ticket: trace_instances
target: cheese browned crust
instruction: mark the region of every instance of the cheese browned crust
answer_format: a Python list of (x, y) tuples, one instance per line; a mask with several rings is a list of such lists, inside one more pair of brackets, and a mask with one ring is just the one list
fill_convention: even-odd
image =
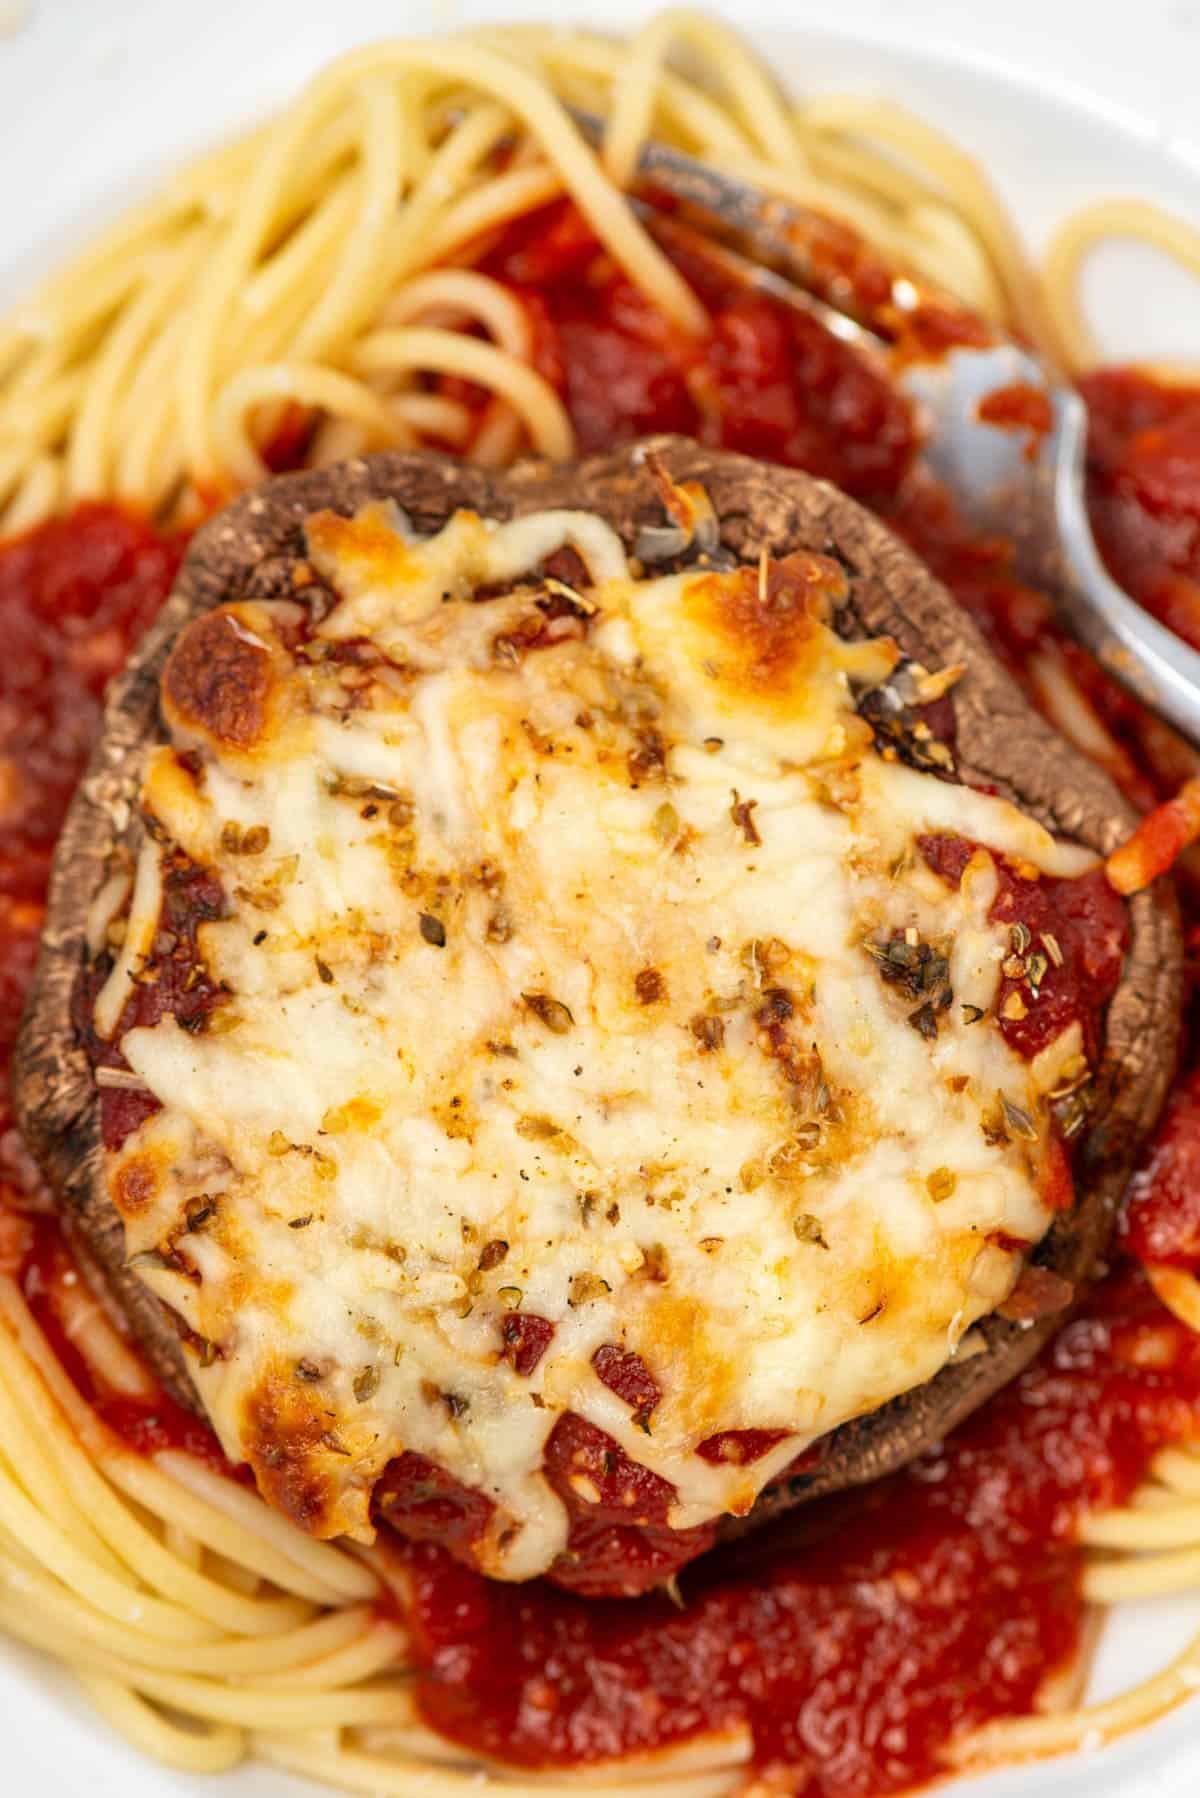
[[(191, 933), (208, 942), (208, 924), (224, 911), (217, 882), (206, 870), (192, 870), (178, 847), (153, 855), (145, 844), (138, 803), (149, 758), (164, 738), (159, 691), (167, 658), (193, 623), (216, 611), (216, 653), (256, 635), (255, 628), (230, 629), (225, 610), (243, 627), (247, 609), (267, 604), (266, 623), (237, 687), (239, 705), (218, 711), (199, 692), (213, 655), (192, 654), (197, 680), (184, 677), (185, 657), (174, 663), (176, 719), (181, 742), (211, 726), (224, 744), (216, 758), (230, 774), (254, 767), (255, 713), (283, 729), (287, 714), (274, 709), (274, 700), (292, 686), (286, 670), (296, 646), (288, 637), (288, 617), (320, 619), (330, 597), (305, 552), (305, 527), (316, 513), (329, 509), (345, 520), (374, 501), (397, 499), (406, 508), (416, 536), (437, 536), (456, 510), (471, 509), (498, 523), (536, 511), (582, 509), (612, 525), (628, 554), (643, 548), (642, 532), (663, 524), (663, 487), (644, 451), (651, 446), (675, 482), (701, 482), (715, 509), (717, 528), (695, 507), (700, 537), (719, 565), (747, 564), (756, 569), (763, 549), (778, 561), (802, 548), (833, 559), (846, 576), (846, 598), (834, 601), (837, 634), (850, 639), (892, 634), (909, 660), (934, 671), (965, 669), (939, 708), (950, 729), (959, 777), (978, 789), (1006, 796), (1060, 839), (1105, 855), (1129, 835), (1133, 815), (1106, 775), (1073, 750), (1033, 713), (965, 614), (908, 551), (865, 511), (821, 481), (677, 439), (660, 438), (642, 449), (623, 450), (560, 469), (528, 462), (496, 475), (441, 456), (389, 453), (276, 480), (237, 501), (199, 533), (185, 561), (176, 590), (108, 698), (103, 732), (65, 824), (55, 861), (42, 951), (15, 1060), (14, 1087), (19, 1125), (51, 1182), (78, 1247), (86, 1246), (85, 1266), (120, 1307), (168, 1387), (182, 1402), (201, 1408), (194, 1382), (208, 1372), (181, 1341), (182, 1319), (156, 1296), (147, 1280), (173, 1252), (170, 1240), (131, 1254), (122, 1219), (110, 1196), (113, 1169), (101, 1141), (118, 1115), (143, 1118), (151, 1101), (127, 1089), (139, 1076), (113, 1066), (119, 1051), (94, 1033), (106, 1023), (121, 1037), (133, 1011), (119, 1029), (121, 981), (115, 983), (88, 1030), (83, 1006), (114, 962), (103, 948), (106, 936), (137, 990), (137, 1015), (150, 1020), (161, 1013), (164, 994), (184, 987), (179, 1019), (196, 1029), (219, 993), (208, 971), (200, 966), (194, 990), (188, 983)], [(1161, 1106), (1177, 1040), (1181, 955), (1178, 922), (1168, 882), (1128, 901), (1129, 944), (1118, 986), (1097, 1024), (1091, 1103), (1075, 1143), (1076, 1198), (1070, 1209), (1058, 1211), (1048, 1232), (1031, 1252), (1016, 1297), (1023, 1300), (1078, 1290), (1098, 1266), (1132, 1161)], [(1009, 1304), (983, 1318), (934, 1377), (833, 1430), (812, 1453), (763, 1490), (748, 1516), (727, 1516), (653, 1549), (635, 1583), (643, 1586), (658, 1568), (677, 1566), (718, 1535), (737, 1533), (812, 1495), (880, 1476), (940, 1437), (1025, 1365), (1062, 1318), (1048, 1313), (1029, 1321), (1030, 1306)], [(333, 1507), (345, 1504), (361, 1521), (368, 1507), (350, 1488), (369, 1484), (370, 1455), (360, 1471), (341, 1454), (321, 1397), (322, 1369), (308, 1357), (294, 1363), (282, 1354), (244, 1415), (253, 1426), (249, 1443), (260, 1481), (272, 1499), (313, 1529), (336, 1528)], [(604, 1553), (610, 1579), (590, 1580), (589, 1590), (635, 1589), (623, 1565), (611, 1560), (612, 1528), (637, 1466), (598, 1428), (564, 1415), (547, 1446), (549, 1477), (575, 1510), (570, 1551), (552, 1575), (576, 1584), (586, 1570), (572, 1556), (580, 1531)], [(736, 979), (766, 977), (761, 999), (735, 1017), (715, 1006), (694, 1014), (707, 1052), (702, 1068), (715, 1074), (737, 1054), (748, 1060), (751, 1021), (769, 1048), (783, 1048), (805, 1013), (802, 1005), (787, 1018), (769, 965), (780, 953), (771, 936), (795, 949), (792, 918), (771, 915), (765, 955), (751, 950)], [(779, 842), (766, 832), (765, 781), (724, 793), (728, 824), (740, 830), (748, 866), (753, 845), (746, 823), (763, 839), (762, 846), (777, 859)], [(206, 759), (201, 741), (174, 769), (169, 758), (158, 757), (154, 777), (160, 789), (173, 787), (179, 824), (203, 824), (203, 805), (189, 806), (194, 769)], [(663, 762), (653, 735), (639, 740), (628, 773), (666, 781), (655, 804), (685, 812), (702, 794), (675, 801), (671, 749)], [(437, 1464), (417, 1455), (404, 1455), (390, 1471), (378, 1495), (392, 1517), (395, 1481), (413, 1479), (412, 1498), (437, 1490)], [(526, 1323), (533, 1315), (531, 1303), (524, 1312), (504, 1312), (507, 1352), (527, 1371), (550, 1325)], [(132, 1208), (157, 1196), (161, 1158), (151, 1154), (148, 1164), (131, 1163), (123, 1190)], [(590, 1524), (587, 1467), (569, 1459), (589, 1432), (591, 1463), (618, 1510), (596, 1510), (597, 1529)], [(885, 734), (897, 719), (886, 698), (907, 675), (903, 668), (886, 689), (872, 689), (862, 706)], [(234, 878), (232, 885), (259, 886), (247, 870), (272, 847), (253, 826), (237, 838), (246, 878)], [(828, 1266), (836, 1248), (821, 1249), (813, 1228), (832, 1244), (816, 1209), (796, 1215), (793, 1226)], [(643, 1248), (649, 1269), (669, 1268), (661, 1225), (670, 1212), (656, 1204), (646, 1212), (659, 1228)], [(945, 770), (946, 756), (902, 727), (901, 750), (923, 765)], [(505, 1306), (513, 1297), (498, 1290), (495, 1238), (478, 1249), (483, 1265), (471, 1269)], [(628, 1408), (639, 1428), (633, 1453), (643, 1459), (659, 1419), (643, 1417), (645, 1398), (631, 1396)], [(549, 983), (544, 991), (529, 987), (535, 1005), (522, 1024), (560, 1018)], [(420, 1396), (445, 1412), (445, 1424), (462, 1422), (456, 1392), (441, 1397), (432, 1378)], [(564, 1328), (582, 1331), (590, 1284), (585, 1281), (568, 1300)], [(161, 957), (174, 934), (168, 921), (184, 895), (193, 910), (190, 924), (168, 952), (172, 975)], [(186, 1215), (196, 1237), (214, 1211), (203, 1190)], [(597, 1364), (612, 1379), (614, 1367), (638, 1370), (640, 1365), (607, 1345)], [(554, 856), (553, 891), (561, 900), (575, 834), (562, 857)], [(678, 1008), (698, 970), (685, 962), (679, 994), (663, 982), (669, 1002)], [(583, 848), (600, 824), (587, 805), (571, 822), (586, 826), (579, 840)], [(195, 1167), (219, 1194), (223, 1162), (215, 1155), (213, 1164)], [(354, 1398), (369, 1394), (375, 1377), (365, 1356)], [(822, 817), (845, 820), (835, 788), (829, 788)], [(301, 1161), (320, 1166), (314, 1156), (290, 1148), (281, 1159), (297, 1173)], [(634, 991), (653, 1006), (658, 1000), (658, 983), (647, 976)], [(155, 896), (161, 888), (165, 932), (153, 934)], [(535, 1149), (548, 1141), (536, 1121), (522, 1143)], [(424, 947), (443, 957), (461, 948), (448, 938), (445, 949), (422, 936)], [(1022, 1123), (1016, 1133), (1032, 1150), (1042, 1137), (1042, 1120), (1036, 1113), (1037, 1129), (1031, 1142)], [(200, 1362), (217, 1353), (217, 1344), (194, 1338)], [(512, 1383), (496, 1387), (529, 1398), (537, 1389)], [(578, 585), (578, 574), (556, 557), (552, 567)], [(653, 831), (644, 841), (647, 858), (664, 846)], [(795, 1415), (788, 1423), (793, 1445), (806, 1434)], [(528, 645), (520, 632), (502, 651), (507, 656)], [(659, 534), (646, 553), (667, 554), (670, 547)], [(560, 599), (538, 614), (579, 610)], [(440, 1010), (422, 1048), (435, 1041), (444, 1016)], [(211, 1043), (219, 1044), (223, 1021), (213, 1012)], [(473, 1498), (469, 1513), (476, 1518), (489, 1507), (484, 1499)], [(747, 1216), (766, 1201), (751, 1189)], [(736, 607), (749, 619), (759, 614), (750, 587), (750, 608)], [(462, 1141), (442, 1132), (454, 1154), (463, 1154)], [(635, 1383), (640, 1394), (652, 1376), (642, 1368)], [(509, 1363), (497, 1363), (497, 1381), (508, 1381)], [(345, 642), (335, 654), (352, 660), (355, 647)], [(643, 875), (634, 857), (632, 898)], [(679, 859), (662, 856), (660, 863), (676, 874)], [(663, 973), (647, 960), (634, 974)], [(192, 652), (206, 641), (200, 632), (188, 637)], [(935, 1176), (933, 1189), (945, 1199), (946, 1180)], [(342, 684), (352, 693), (359, 676), (347, 673)], [(231, 1281), (229, 1299), (240, 1305), (242, 1294)], [(714, 1001), (733, 996), (713, 983)], [(833, 598), (828, 569), (819, 584)], [(667, 1282), (647, 1279), (640, 1286), (665, 1288)], [(296, 602), (294, 608), (273, 606), (281, 597)], [(273, 677), (263, 686), (264, 655)], [(345, 809), (353, 796), (347, 787), (339, 800)], [(667, 831), (669, 812), (659, 818), (658, 830)], [(454, 1448), (448, 1431), (439, 1452)], [(785, 1156), (772, 1173), (787, 1174)], [(654, 1483), (668, 1501), (672, 1487)], [(707, 689), (707, 699), (720, 703), (724, 697)], [(871, 1331), (882, 1313), (860, 1326)], [(799, 770), (810, 784), (816, 770)], [(629, 802), (639, 804), (640, 781)], [(797, 988), (784, 987), (794, 1005)], [(785, 647), (772, 632), (774, 651)], [(264, 1292), (271, 1269), (262, 1268)]]
[[(220, 878), (227, 914), (197, 930), (209, 976), (227, 995), (199, 1033), (169, 1017), (120, 1035), (124, 1059), (162, 1106), (108, 1159), (107, 1184), (140, 1279), (185, 1321), (189, 1371), (230, 1457), (250, 1461), (266, 1495), (313, 1531), (370, 1539), (372, 1488), (394, 1456), (416, 1450), (496, 1506), (478, 1557), (488, 1573), (519, 1580), (547, 1570), (566, 1543), (566, 1512), (541, 1474), (546, 1437), (566, 1411), (582, 1417), (675, 1487), (677, 1528), (745, 1511), (808, 1442), (930, 1380), (1013, 1288), (1027, 1248), (1046, 1233), (1047, 1092), (1082, 1046), (1077, 1024), (1032, 1064), (1008, 1049), (992, 1012), (1009, 933), (990, 920), (997, 866), (979, 851), (955, 891), (915, 851), (923, 833), (958, 834), (1047, 874), (1076, 875), (1096, 862), (1009, 803), (880, 755), (854, 701), (893, 674), (899, 653), (889, 638), (847, 643), (831, 627), (847, 581), (838, 563), (805, 552), (751, 566), (702, 565), (654, 578), (595, 514), (549, 510), (500, 525), (463, 510), (425, 537), (391, 503), (374, 503), (349, 520), (325, 511), (306, 520), (307, 565), (325, 600), (311, 613), (287, 599), (233, 600), (193, 621), (176, 645), (161, 682), (169, 742), (150, 754), (140, 799), (148, 819), (121, 952), (94, 1009), (98, 1033), (112, 1037), (158, 919), (168, 844)], [(609, 1343), (640, 1357), (661, 1391), (649, 1423), (599, 1379), (592, 1357)], [(896, 942), (939, 959), (934, 1006), (921, 1007), (879, 968)], [(505, 1315), (544, 1317), (554, 1335), (530, 1374), (502, 1356)], [(750, 1466), (696, 1455), (712, 1435), (751, 1429), (784, 1433)], [(565, 585), (537, 572), (566, 547), (587, 572)]]

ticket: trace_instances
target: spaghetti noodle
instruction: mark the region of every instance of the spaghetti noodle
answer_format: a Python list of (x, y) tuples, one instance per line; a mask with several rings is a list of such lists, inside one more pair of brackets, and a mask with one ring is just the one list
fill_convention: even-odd
[[(0, 529), (17, 530), (82, 497), (117, 497), (151, 510), (263, 474), (262, 449), (289, 403), (324, 418), (311, 450), (317, 460), (372, 446), (447, 443), (490, 461), (527, 446), (557, 457), (571, 453), (571, 432), (555, 393), (504, 316), (506, 297), (485, 274), (451, 300), (428, 280), (448, 262), (471, 263), (488, 234), (565, 192), (633, 283), (684, 333), (703, 330), (704, 314), (688, 286), (620, 198), (647, 131), (795, 200), (845, 217), (881, 251), (1072, 367), (1095, 357), (1076, 298), (1081, 260), (1100, 238), (1115, 232), (1142, 237), (1194, 270), (1200, 263), (1195, 231), (1140, 202), (1107, 202), (1066, 223), (1039, 273), (978, 165), (934, 129), (885, 100), (823, 95), (795, 105), (784, 99), (738, 38), (716, 19), (670, 11), (651, 22), (627, 48), (595, 35), (521, 27), (440, 42), (384, 44), (349, 54), (318, 77), (280, 117), (184, 170), (48, 280), (0, 325)], [(427, 404), (425, 376), (459, 376), (492, 394), (488, 422), (470, 443), (460, 417)], [(598, 99), (609, 118), (602, 166), (583, 143), (559, 101)], [(686, 78), (668, 65), (682, 43), (698, 71)]]
[[(792, 104), (718, 20), (670, 11), (624, 46), (594, 34), (526, 27), (355, 51), (324, 72), (280, 116), (177, 174), (0, 322), (0, 532), (15, 533), (85, 500), (118, 499), (151, 516), (190, 522), (231, 487), (260, 479), (289, 430), (308, 464), (388, 445), (438, 445), (496, 465), (527, 449), (569, 457), (578, 430), (539, 343), (537, 311), (484, 266), (498, 235), (567, 195), (613, 264), (681, 342), (700, 341), (708, 325), (703, 303), (621, 199), (648, 133), (851, 224), (880, 251), (1076, 371), (1096, 356), (1077, 298), (1082, 262), (1104, 236), (1136, 236), (1200, 271), (1200, 242), (1191, 228), (1137, 201), (1107, 201), (1068, 220), (1037, 269), (975, 161), (931, 127), (884, 100), (831, 95)], [(0, 1275), (0, 1628), (71, 1667), (99, 1712), (143, 1751), (187, 1772), (223, 1771), (249, 1754), (355, 1792), (478, 1792), (477, 1762), (423, 1723), (407, 1671), (411, 1645), (387, 1552), (355, 1554), (305, 1538), (246, 1489), (178, 1445), (135, 1453), (79, 1391), (13, 1278)], [(1200, 1585), (1200, 1450), (1181, 1442), (1158, 1452), (1150, 1478), (1127, 1503), (1086, 1520), (1085, 1596), (1098, 1605)], [(1162, 1673), (1111, 1704), (989, 1724), (953, 1744), (961, 1765), (1096, 1744), (1162, 1712), (1200, 1687), (1200, 1639)], [(741, 1788), (753, 1744), (744, 1724), (593, 1775), (625, 1792), (712, 1798)], [(112, 1326), (71, 1277), (58, 1291), (69, 1340), (100, 1390), (145, 1398), (145, 1375)], [(1054, 650), (1041, 649), (1036, 670), (1051, 704), (1131, 784), (1130, 756)], [(1191, 1273), (1163, 1264), (1149, 1270), (1158, 1298), (1189, 1330), (1200, 1331), (1200, 1288)], [(600, 158), (578, 136), (562, 103), (602, 109), (608, 122)], [(511, 1792), (564, 1793), (578, 1782), (491, 1768)]]

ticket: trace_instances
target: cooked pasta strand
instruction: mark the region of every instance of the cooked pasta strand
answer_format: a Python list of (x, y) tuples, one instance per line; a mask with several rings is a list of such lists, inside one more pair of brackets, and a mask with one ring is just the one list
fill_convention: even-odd
[(246, 1745), (244, 1732), (235, 1727), (219, 1724), (203, 1728), (172, 1723), (129, 1688), (105, 1674), (79, 1672), (80, 1685), (101, 1716), (146, 1755), (187, 1773), (206, 1774), (227, 1772), (244, 1758)]
[[(824, 93), (792, 106), (725, 23), (680, 9), (653, 18), (627, 47), (590, 32), (518, 27), (480, 31), (442, 42), (391, 42), (352, 52), (324, 72), (277, 118), (171, 176), (160, 195), (130, 211), (0, 324), (0, 529), (23, 529), (80, 497), (122, 497), (157, 511), (184, 497), (262, 478), (265, 449), (289, 404), (314, 414), (313, 458), (389, 444), (449, 443), (494, 466), (528, 443), (550, 455), (571, 454), (572, 437), (530, 368), (531, 345), (501, 287), (450, 315), (455, 326), (478, 319), (510, 360), (478, 368), (470, 379), (502, 400), (474, 435), (458, 415), (439, 414), (427, 382), (447, 373), (442, 361), (407, 370), (424, 385), (395, 409), (349, 377), (382, 331), (430, 324), (419, 296), (485, 247), (490, 233), (562, 193), (573, 198), (607, 250), (670, 320), (692, 333), (704, 330), (703, 309), (621, 199), (650, 131), (790, 199), (848, 219), (886, 257), (945, 287), (1071, 366), (1084, 366), (1096, 353), (1077, 299), (1081, 262), (1102, 236), (1135, 235), (1200, 269), (1200, 234), (1140, 201), (1108, 201), (1069, 220), (1051, 246), (1041, 280), (976, 161), (930, 126), (884, 99)], [(563, 98), (607, 109), (603, 162), (583, 143), (560, 107)], [(677, 50), (688, 52), (691, 74), (672, 66)], [(528, 374), (519, 395), (514, 361)]]
[(1062, 223), (1045, 253), (1044, 284), (1049, 313), (1069, 365), (1085, 368), (1100, 359), (1100, 348), (1084, 315), (1081, 292), (1081, 271), (1088, 255), (1106, 240), (1126, 238), (1149, 244), (1193, 275), (1200, 277), (1200, 231), (1192, 224), (1143, 199), (1113, 198), (1083, 208)]

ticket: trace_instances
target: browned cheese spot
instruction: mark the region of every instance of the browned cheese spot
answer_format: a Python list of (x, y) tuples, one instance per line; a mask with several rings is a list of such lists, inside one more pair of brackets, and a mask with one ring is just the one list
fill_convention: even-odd
[(802, 693), (810, 677), (813, 659), (821, 653), (821, 627), (833, 603), (847, 593), (846, 577), (837, 563), (824, 556), (798, 551), (778, 560), (702, 576), (688, 585), (683, 603), (712, 646), (719, 664), (718, 677), (724, 691), (787, 705)]
[(634, 984), (637, 999), (640, 1005), (652, 1005), (665, 999), (667, 991), (666, 982), (661, 972), (653, 967), (645, 967), (636, 974)]
[(137, 1217), (152, 1206), (160, 1195), (161, 1157), (149, 1150), (144, 1150), (129, 1157), (118, 1166), (113, 1176), (111, 1187), (113, 1201), (124, 1218)]
[(243, 751), (252, 750), (265, 734), (272, 677), (271, 655), (266, 647), (253, 641), (228, 608), (219, 608), (196, 619), (181, 636), (165, 667), (162, 685), (164, 704), (170, 723), (189, 731), (202, 731), (219, 744)]
[(293, 1364), (278, 1360), (266, 1369), (244, 1400), (241, 1440), (261, 1495), (305, 1532), (319, 1536), (330, 1533), (335, 1477), (328, 1463), (338, 1444), (327, 1413), (328, 1397), (299, 1377)]
[(352, 588), (358, 580), (383, 586), (402, 583), (416, 571), (418, 560), (395, 529), (388, 508), (378, 504), (369, 504), (351, 519), (330, 510), (317, 511), (305, 521), (305, 532), (311, 552), (329, 562), (336, 562)]

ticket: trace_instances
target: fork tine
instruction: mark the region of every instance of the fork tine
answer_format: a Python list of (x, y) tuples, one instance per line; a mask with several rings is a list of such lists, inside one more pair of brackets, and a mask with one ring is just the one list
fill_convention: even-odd
[[(960, 304), (882, 262), (853, 228), (832, 217), (769, 194), (741, 178), (727, 174), (669, 146), (648, 139), (638, 157), (639, 180), (679, 201), (698, 226), (697, 232), (738, 257), (737, 276), (815, 314), (841, 338), (877, 350), (895, 338), (903, 316), (927, 300), (959, 312)], [(585, 138), (597, 148), (603, 144), (605, 123), (598, 115), (570, 105), (566, 109)], [(642, 202), (638, 213), (663, 242), (666, 238), (656, 221), (666, 214), (647, 215)], [(791, 283), (791, 292), (773, 289), (759, 273)], [(814, 308), (798, 295), (818, 303)]]
[[(752, 184), (718, 170), (681, 151), (648, 139), (639, 152), (638, 172), (641, 177), (734, 230), (759, 231), (795, 219), (809, 224), (828, 223), (790, 203), (769, 196)], [(603, 118), (584, 109), (569, 105), (565, 108), (585, 138), (596, 148), (602, 147), (606, 128)]]
[[(1081, 398), (1019, 342), (986, 328), (958, 302), (886, 267), (849, 226), (768, 195), (667, 146), (650, 141), (640, 151), (637, 172), (641, 182), (680, 201), (684, 214), (655, 207), (644, 192), (628, 201), (662, 244), (817, 317), (835, 334), (867, 352), (891, 351), (892, 375), (920, 415), (927, 459), (965, 517), (1003, 531), (1014, 547), (1022, 576), (1056, 594), (1070, 629), (1106, 669), (1192, 743), (1200, 746), (1200, 655), (1119, 589), (1105, 568), (1091, 531), (1083, 483), (1087, 416)], [(981, 419), (980, 400), (1014, 381), (1046, 393), (1053, 406), (1053, 428), (1038, 441), (1033, 462), (1016, 436)], [(972, 332), (927, 355), (906, 356), (905, 317), (929, 302), (955, 319), (972, 322)], [(599, 147), (605, 126), (594, 114), (568, 107), (583, 136)]]
[(661, 211), (649, 202), (633, 196), (629, 202), (650, 233), (668, 251), (704, 265), (733, 284), (767, 294), (792, 309), (814, 318), (836, 337), (859, 348), (879, 353), (888, 347), (884, 339), (781, 272), (749, 256), (731, 245), (693, 227), (679, 216)]

